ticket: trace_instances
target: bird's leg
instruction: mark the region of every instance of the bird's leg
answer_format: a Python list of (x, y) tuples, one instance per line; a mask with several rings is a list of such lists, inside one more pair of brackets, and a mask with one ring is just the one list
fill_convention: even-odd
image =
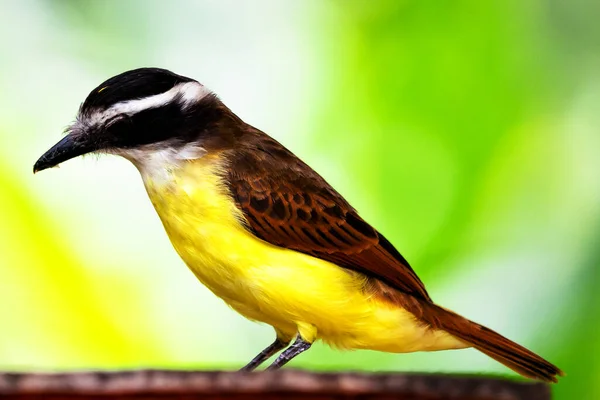
[(286, 337), (278, 332), (276, 340), (270, 345), (262, 351), (247, 364), (247, 365), (240, 369), (240, 371), (252, 371), (268, 359), (273, 355), (286, 347), (290, 343), (291, 339)]
[(300, 333), (296, 338), (295, 342), (279, 355), (277, 359), (266, 369), (269, 370), (274, 370), (280, 368), (287, 363), (293, 358), (310, 348), (312, 344), (301, 337)]
[(295, 342), (279, 355), (279, 356), (266, 370), (272, 370), (279, 369), (293, 358), (310, 348), (312, 344), (317, 338), (317, 327), (311, 324), (300, 322), (302, 323), (297, 323), (298, 333)]

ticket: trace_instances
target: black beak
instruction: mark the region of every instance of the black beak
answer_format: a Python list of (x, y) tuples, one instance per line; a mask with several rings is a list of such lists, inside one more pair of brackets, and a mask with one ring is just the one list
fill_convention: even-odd
[(38, 159), (33, 168), (34, 173), (44, 170), (48, 168), (54, 167), (63, 162), (81, 155), (97, 150), (96, 145), (85, 140), (85, 136), (78, 134), (70, 133), (57, 143)]

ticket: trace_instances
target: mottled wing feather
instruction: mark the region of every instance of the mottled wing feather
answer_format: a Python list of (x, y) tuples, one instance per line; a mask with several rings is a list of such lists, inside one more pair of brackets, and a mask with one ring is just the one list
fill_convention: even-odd
[(404, 258), (383, 236), (361, 218), (353, 208), (320, 176), (290, 152), (269, 137), (261, 142), (254, 141), (254, 148), (242, 150), (232, 158), (227, 179), (231, 193), (246, 219), (249, 229), (259, 238), (272, 244), (305, 253), (378, 279), (405, 293), (421, 299), (430, 300), (423, 284)]

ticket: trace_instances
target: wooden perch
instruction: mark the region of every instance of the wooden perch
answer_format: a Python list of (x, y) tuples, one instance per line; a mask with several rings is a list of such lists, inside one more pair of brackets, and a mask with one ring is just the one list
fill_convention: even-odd
[(0, 398), (8, 400), (29, 400), (38, 399), (67, 400), (87, 399), (98, 400), (140, 400), (169, 399), (190, 400), (194, 399), (211, 400), (287, 399), (292, 400), (306, 399), (319, 400), (340, 399), (423, 400), (550, 400), (550, 388), (547, 384), (531, 382), (517, 382), (493, 378), (419, 374), (313, 373), (289, 369), (272, 372), (245, 373), (241, 372), (204, 372), (147, 370), (111, 372), (87, 372), (50, 374), (0, 373)]

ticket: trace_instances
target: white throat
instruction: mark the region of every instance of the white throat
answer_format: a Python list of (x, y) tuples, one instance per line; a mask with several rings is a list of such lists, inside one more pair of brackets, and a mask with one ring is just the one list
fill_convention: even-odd
[(145, 145), (130, 149), (114, 149), (109, 152), (124, 157), (133, 163), (139, 171), (145, 181), (150, 180), (157, 183), (168, 181), (176, 170), (181, 169), (187, 162), (201, 158), (206, 154), (206, 150), (197, 142), (188, 143), (183, 145), (171, 145), (162, 141), (162, 143)]

